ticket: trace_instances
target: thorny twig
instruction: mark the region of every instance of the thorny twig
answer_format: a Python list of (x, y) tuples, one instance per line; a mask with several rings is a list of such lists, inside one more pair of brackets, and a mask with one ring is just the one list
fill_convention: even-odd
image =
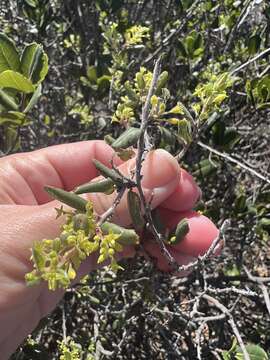
[(148, 228), (153, 234), (155, 239), (160, 246), (162, 252), (166, 257), (171, 265), (176, 265), (176, 263), (171, 255), (165, 246), (163, 241), (162, 236), (157, 230), (153, 223), (151, 212), (151, 208), (147, 202), (144, 195), (141, 182), (142, 176), (141, 174), (142, 164), (145, 158), (147, 152), (150, 151), (151, 147), (147, 132), (147, 130), (149, 123), (149, 118), (151, 106), (151, 99), (154, 94), (158, 80), (161, 70), (161, 57), (156, 61), (154, 69), (152, 81), (147, 95), (146, 101), (142, 109), (141, 134), (138, 140), (138, 145), (137, 143), (138, 150), (136, 160), (136, 183), (143, 208), (147, 221)]

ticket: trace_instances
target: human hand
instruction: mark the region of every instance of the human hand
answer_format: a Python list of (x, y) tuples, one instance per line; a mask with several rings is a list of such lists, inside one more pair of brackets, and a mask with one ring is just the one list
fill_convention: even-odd
[[(43, 188), (48, 185), (71, 190), (78, 185), (96, 177), (97, 171), (90, 159), (96, 159), (108, 166), (113, 157), (115, 166), (120, 166), (120, 171), (127, 175), (134, 169), (134, 159), (124, 163), (118, 158), (113, 155), (113, 150), (102, 141), (91, 141), (55, 146), (29, 153), (13, 155), (0, 159), (0, 283), (0, 345), (2, 360), (7, 359), (26, 336), (33, 331), (41, 318), (49, 313), (56, 305), (63, 295), (63, 291), (48, 292), (46, 284), (30, 288), (26, 286), (24, 276), (33, 268), (30, 259), (30, 250), (34, 242), (46, 238), (54, 238), (58, 235), (63, 219), (55, 220), (55, 207), (59, 207), (59, 203), (51, 200)], [(143, 176), (142, 183), (146, 199), (151, 200), (152, 207), (158, 207), (163, 217), (169, 225), (175, 225), (183, 215), (189, 219), (190, 231), (181, 244), (169, 249), (179, 264), (186, 264), (205, 252), (218, 233), (216, 227), (206, 218), (189, 211), (194, 205), (200, 195), (200, 191), (189, 174), (180, 169), (175, 159), (168, 153), (163, 150), (156, 150), (148, 155), (143, 165)], [(115, 195), (91, 194), (90, 198), (94, 203), (95, 211), (99, 214), (103, 213), (113, 202)], [(125, 196), (117, 208), (113, 221), (123, 225), (129, 225), (131, 221), (128, 214), (126, 198)], [(169, 267), (156, 245), (149, 240), (145, 245), (146, 249), (156, 258), (158, 267), (163, 270), (169, 270)], [(80, 277), (96, 268), (96, 255), (94, 254), (83, 264), (79, 272)], [(135, 252), (134, 248), (128, 246), (122, 256), (133, 256)]]

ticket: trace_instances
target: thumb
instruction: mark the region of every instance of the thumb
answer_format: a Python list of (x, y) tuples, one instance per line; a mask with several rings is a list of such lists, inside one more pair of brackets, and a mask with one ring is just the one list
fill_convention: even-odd
[[(180, 179), (180, 168), (174, 157), (164, 150), (158, 149), (147, 154), (145, 161), (143, 162), (141, 174), (142, 174), (142, 179), (141, 183), (146, 200), (151, 202), (151, 207), (155, 208), (165, 200), (175, 191)], [(115, 192), (110, 195), (106, 195), (102, 193), (94, 193), (87, 196), (93, 203), (96, 213), (100, 215), (104, 213), (107, 209), (111, 207), (117, 195)], [(120, 225), (125, 226), (130, 225), (132, 221), (129, 214), (127, 202), (127, 191), (123, 196), (120, 203), (116, 208), (113, 216), (112, 221)], [(134, 178), (136, 169), (136, 159), (134, 158), (119, 166), (118, 169), (123, 175), (130, 178)]]

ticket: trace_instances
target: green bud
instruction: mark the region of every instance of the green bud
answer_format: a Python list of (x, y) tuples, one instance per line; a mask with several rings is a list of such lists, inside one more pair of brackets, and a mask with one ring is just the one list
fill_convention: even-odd
[(111, 145), (115, 140), (112, 136), (108, 134), (109, 135), (105, 135), (104, 140), (108, 145)]
[(141, 203), (139, 195), (131, 190), (128, 192), (127, 199), (129, 212), (135, 229), (139, 231), (142, 230), (145, 224), (144, 218), (143, 218), (141, 210)]
[(69, 235), (68, 233), (62, 233), (60, 236), (60, 241), (62, 242), (66, 242)]
[(89, 226), (88, 217), (84, 214), (75, 214), (72, 219), (73, 221), (73, 226), (75, 231), (80, 230), (84, 230), (87, 234), (89, 230)]
[(138, 101), (138, 97), (136, 93), (131, 87), (129, 81), (126, 81), (124, 85), (127, 95), (131, 101), (136, 103)]
[(130, 128), (120, 135), (118, 139), (117, 139), (111, 144), (114, 149), (125, 148), (129, 147), (136, 144), (141, 134), (141, 129), (132, 127), (130, 127)]
[(111, 232), (115, 234), (120, 234), (120, 236), (117, 240), (117, 242), (121, 243), (123, 245), (133, 245), (138, 243), (139, 241), (139, 237), (135, 231), (131, 229), (126, 229), (118, 225), (109, 222), (105, 222), (101, 225), (101, 229), (104, 234), (108, 234)]
[(179, 243), (185, 237), (189, 231), (189, 226), (188, 222), (186, 218), (183, 218), (178, 224), (176, 228), (175, 235), (176, 236), (171, 237), (171, 238), (169, 242), (171, 245), (175, 245)]
[(96, 159), (94, 159), (93, 162), (95, 166), (99, 171), (105, 178), (110, 178), (116, 185), (121, 186), (123, 182), (122, 179), (122, 177), (114, 170), (107, 167)]
[(62, 189), (52, 187), (48, 186), (45, 186), (44, 188), (46, 192), (54, 198), (73, 208), (74, 208), (81, 212), (86, 212), (86, 207), (87, 201), (79, 196), (73, 193), (68, 192)]
[(158, 96), (161, 92), (162, 88), (164, 88), (166, 86), (168, 79), (168, 73), (167, 71), (163, 71), (160, 75), (157, 83), (156, 93)]
[(40, 284), (41, 280), (40, 276), (36, 275), (36, 272), (34, 271), (30, 272), (32, 273), (27, 273), (25, 276), (25, 281), (26, 279), (27, 286), (32, 287), (30, 286), (35, 286)]
[(144, 90), (145, 88), (145, 83), (142, 73), (137, 73), (136, 75), (136, 79), (138, 87), (140, 90)]
[(114, 189), (115, 190), (113, 181), (110, 179), (106, 179), (104, 180), (98, 181), (85, 183), (85, 184), (78, 186), (74, 191), (75, 194), (94, 193), (100, 193), (98, 192), (104, 193), (108, 195), (113, 193)]
[(39, 271), (43, 269), (45, 265), (45, 258), (43, 254), (42, 256), (41, 249), (39, 247), (35, 247), (35, 245), (32, 249), (32, 254), (33, 260), (36, 266), (36, 267)]
[(178, 125), (178, 133), (181, 138), (188, 144), (192, 141), (191, 131), (190, 122), (185, 119), (181, 119), (183, 120), (179, 120)]

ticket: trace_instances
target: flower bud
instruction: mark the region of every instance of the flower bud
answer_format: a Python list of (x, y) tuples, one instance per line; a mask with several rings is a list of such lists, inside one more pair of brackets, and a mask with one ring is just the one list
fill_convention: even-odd
[(179, 243), (187, 234), (189, 231), (189, 225), (187, 219), (183, 218), (178, 224), (176, 229), (175, 234), (174, 236), (170, 238), (169, 242), (171, 245), (175, 245)]
[(101, 225), (101, 229), (104, 234), (108, 234), (111, 232), (115, 234), (120, 234), (119, 239), (118, 237), (117, 242), (121, 243), (123, 245), (133, 245), (138, 243), (139, 241), (139, 237), (137, 233), (134, 230), (130, 229), (126, 229), (118, 225), (109, 222), (105, 222)]
[(89, 226), (88, 217), (84, 214), (75, 214), (72, 219), (73, 221), (73, 226), (75, 231), (80, 230), (84, 230), (87, 234), (89, 230)]

